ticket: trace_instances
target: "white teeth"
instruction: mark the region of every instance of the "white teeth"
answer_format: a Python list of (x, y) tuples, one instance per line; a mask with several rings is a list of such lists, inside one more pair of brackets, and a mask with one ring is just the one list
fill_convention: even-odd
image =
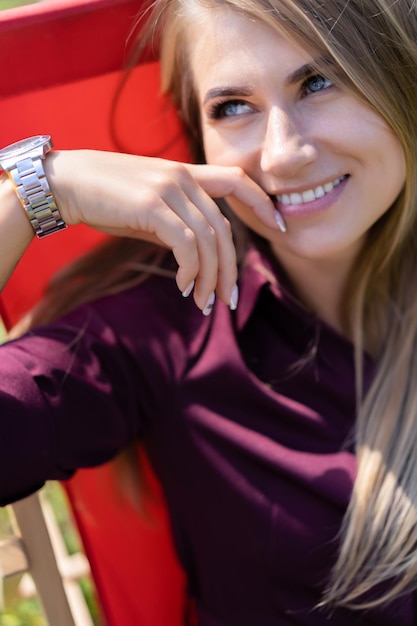
[(331, 191), (345, 179), (345, 176), (341, 176), (332, 182), (325, 183), (323, 186), (319, 186), (314, 189), (310, 189), (301, 193), (282, 194), (277, 196), (279, 202), (285, 205), (297, 205), (310, 202), (314, 200), (322, 197)]
[(301, 194), (299, 193), (293, 193), (291, 194), (290, 195), (290, 202), (291, 204), (298, 205), (303, 203), (303, 198)]
[(303, 202), (309, 202), (315, 199), (315, 191), (311, 190), (307, 190), (309, 191), (304, 192), (300, 195), (302, 195)]

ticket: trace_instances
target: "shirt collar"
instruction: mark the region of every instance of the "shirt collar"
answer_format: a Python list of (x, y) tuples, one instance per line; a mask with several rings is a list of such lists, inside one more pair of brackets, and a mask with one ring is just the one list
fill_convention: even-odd
[(277, 297), (282, 298), (283, 294), (281, 286), (282, 282), (282, 278), (279, 274), (279, 270), (276, 262), (272, 259), (272, 255), (266, 249), (262, 249), (251, 242), (246, 255), (239, 287), (239, 303), (236, 313), (237, 329), (241, 331), (248, 321), (254, 309), (262, 290), (266, 285), (270, 286)]

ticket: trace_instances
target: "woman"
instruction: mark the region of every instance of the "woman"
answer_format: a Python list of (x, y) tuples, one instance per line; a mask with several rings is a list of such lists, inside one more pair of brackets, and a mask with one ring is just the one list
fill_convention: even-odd
[[(117, 241), (65, 278), (69, 291), (63, 304), (53, 293), (33, 319), (48, 322), (84, 299), (93, 301), (1, 348), (2, 414), (6, 416), (0, 460), (10, 479), (0, 488), (3, 502), (19, 497), (51, 478), (64, 479), (79, 467), (104, 462), (137, 436), (141, 437), (163, 485), (169, 503), (176, 546), (187, 573), (202, 626), (317, 624), (413, 624), (417, 618), (412, 600), (417, 578), (417, 444), (414, 347), (417, 333), (417, 300), (413, 287), (416, 263), (417, 8), (412, 0), (388, 4), (383, 0), (324, 3), (304, 0), (160, 0), (149, 18), (161, 27), (162, 81), (179, 108), (199, 165), (186, 165), (125, 155), (93, 152), (58, 152), (46, 158), (45, 169), (65, 223), (84, 222), (106, 232), (149, 242)], [(3, 178), (0, 228), (3, 284), (34, 234), (18, 204), (10, 179)], [(150, 244), (160, 244), (159, 272), (133, 287), (131, 267), (151, 250)], [(94, 278), (107, 262), (105, 281)], [(119, 272), (122, 257), (129, 271)]]

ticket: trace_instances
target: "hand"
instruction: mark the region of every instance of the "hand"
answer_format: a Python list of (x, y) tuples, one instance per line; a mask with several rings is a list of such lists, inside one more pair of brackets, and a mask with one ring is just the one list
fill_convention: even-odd
[(181, 292), (190, 291), (194, 285), (194, 299), (198, 307), (208, 312), (207, 304), (216, 292), (223, 301), (230, 305), (237, 278), (236, 256), (230, 226), (212, 198), (234, 196), (252, 208), (257, 215), (272, 228), (278, 228), (273, 205), (267, 194), (239, 168), (209, 165), (192, 165), (152, 158), (98, 151), (63, 151), (53, 153), (46, 161), (47, 172), (63, 218), (69, 224), (84, 223), (99, 230), (113, 235), (133, 237), (153, 241), (171, 249), (178, 263), (177, 284)]

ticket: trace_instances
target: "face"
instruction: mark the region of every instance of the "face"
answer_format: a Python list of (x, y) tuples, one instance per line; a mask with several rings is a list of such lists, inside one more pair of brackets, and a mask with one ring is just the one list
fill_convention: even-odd
[(290, 273), (294, 265), (318, 263), (330, 266), (336, 263), (350, 264), (364, 243), (367, 231), (393, 203), (405, 183), (405, 160), (401, 145), (382, 118), (354, 96), (310, 69), (314, 57), (288, 38), (265, 25), (222, 8), (207, 10), (195, 29), (189, 48), (195, 87), (201, 110), (203, 140), (208, 163), (241, 166), (273, 199), (287, 224), (287, 234), (270, 229), (255, 216), (249, 207), (232, 199), (230, 205), (246, 225), (270, 241), (274, 252)]

